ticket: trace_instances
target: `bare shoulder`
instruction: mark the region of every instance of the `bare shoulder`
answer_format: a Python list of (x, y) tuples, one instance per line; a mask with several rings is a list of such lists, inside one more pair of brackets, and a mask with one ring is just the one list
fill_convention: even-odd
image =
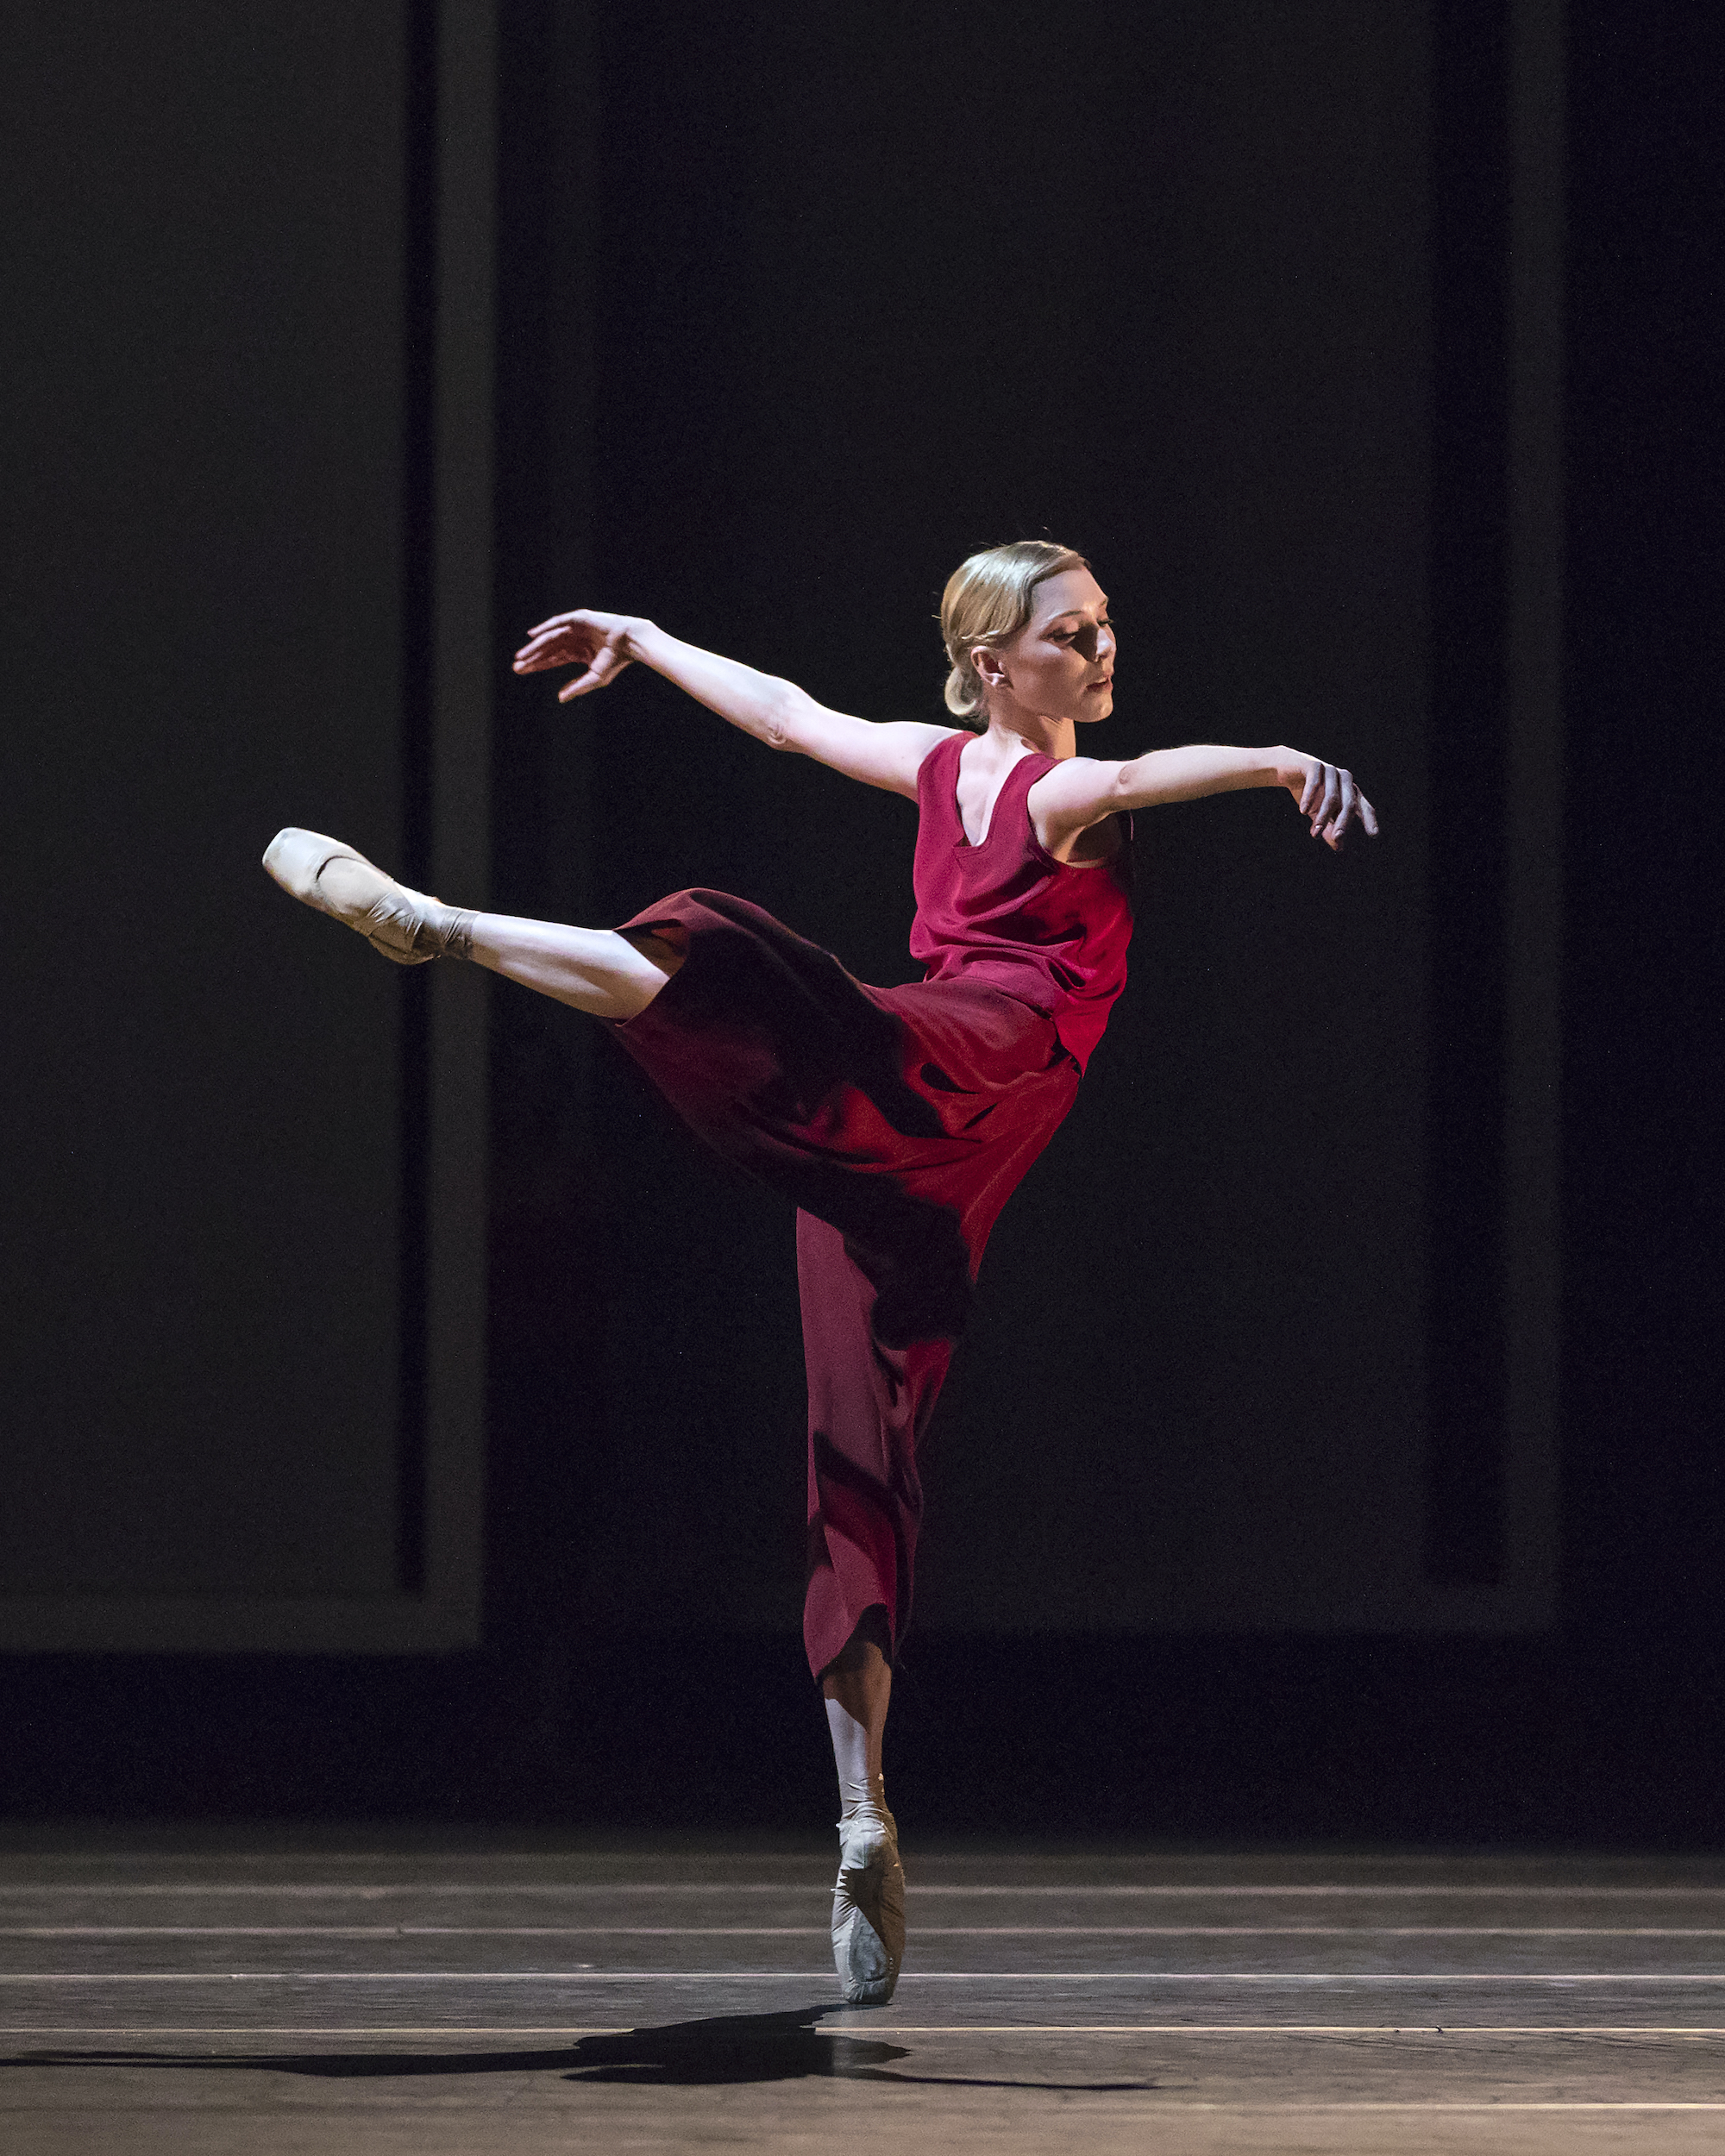
[(1120, 805), (1113, 798), (1119, 784), (1120, 761), (1076, 755), (1058, 761), (1032, 784), (1026, 798), (1033, 813), (1042, 812), (1063, 823), (1081, 824), (1098, 820)]
[(1026, 794), (1026, 807), (1039, 843), (1058, 860), (1103, 859), (1119, 849), (1120, 838), (1115, 831), (1096, 831), (1094, 837), (1081, 843), (1084, 834), (1105, 824), (1121, 805), (1118, 798), (1120, 763), (1077, 755), (1060, 761), (1032, 783)]
[(869, 724), (870, 761), (878, 774), (874, 782), (883, 784), (913, 799), (917, 799), (919, 772), (924, 762), (935, 749), (963, 730), (915, 721), (880, 721)]
[(806, 701), (797, 711), (785, 743), (849, 777), (915, 799), (920, 763), (954, 729), (913, 721), (872, 721), (835, 712)]
[(930, 755), (943, 743), (962, 734), (968, 738), (968, 730), (920, 722), (890, 721), (880, 723), (875, 731), (890, 737), (891, 763), (898, 774), (894, 788), (913, 799), (917, 799), (920, 768)]
[(889, 728), (901, 735), (919, 768), (937, 747), (957, 737), (973, 738), (970, 730), (919, 722), (885, 722)]

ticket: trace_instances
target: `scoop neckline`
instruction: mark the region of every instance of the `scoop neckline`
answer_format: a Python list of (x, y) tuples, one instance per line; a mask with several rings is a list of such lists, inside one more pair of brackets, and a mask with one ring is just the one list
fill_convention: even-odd
[[(1020, 765), (1037, 757), (1052, 762), (1044, 751), (1027, 749), (1010, 765), (989, 804), (988, 822), (982, 839), (971, 843), (966, 832), (957, 792), (963, 753), (969, 741), (960, 738), (949, 793), (958, 834), (954, 849), (975, 854), (984, 850), (994, 835), (1001, 799)], [(1032, 828), (1031, 834), (1032, 843), (1042, 849)]]
[[(966, 835), (957, 794), (959, 768), (967, 741), (960, 738), (949, 795), (958, 834), (951, 848), (955, 853), (975, 856), (985, 851), (994, 835), (1001, 799), (1020, 764), (1038, 756), (1051, 765), (1056, 761), (1044, 752), (1028, 749), (1009, 768), (991, 803), (988, 828), (982, 841), (973, 843)], [(1111, 867), (1125, 849), (1126, 837), (1110, 852), (1095, 860), (1082, 862), (1062, 861), (1050, 853), (1041, 842), (1029, 818), (1026, 805), (1027, 839), (1032, 853), (1054, 870), (1064, 873), (1086, 873)]]

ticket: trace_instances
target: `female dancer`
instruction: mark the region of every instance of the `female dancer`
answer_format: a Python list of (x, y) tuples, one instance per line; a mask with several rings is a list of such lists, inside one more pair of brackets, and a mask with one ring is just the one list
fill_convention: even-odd
[(907, 1617), (921, 1497), (915, 1453), (963, 1326), (985, 1242), (1002, 1205), (1065, 1115), (1124, 979), (1131, 927), (1130, 811), (1251, 787), (1287, 789), (1318, 837), (1339, 852), (1352, 823), (1375, 834), (1377, 817), (1346, 772), (1285, 748), (1181, 747), (1114, 762), (1077, 755), (1075, 730), (1110, 713), (1116, 646), (1106, 597), (1082, 555), (1036, 541), (975, 554), (949, 580), (939, 616), (950, 668), (944, 703), (963, 725), (869, 722), (823, 708), (792, 684), (674, 640), (648, 621), (582, 610), (541, 623), (514, 660), (518, 673), (579, 664), (562, 701), (606, 686), (633, 661), (648, 665), (755, 738), (919, 802), (911, 951), (925, 967), (921, 982), (875, 989), (750, 904), (712, 890), (675, 893), (612, 932), (461, 911), (398, 885), (346, 845), (300, 830), (279, 833), (264, 864), (293, 895), (350, 924), (398, 963), (463, 956), (604, 1020), (693, 1128), (726, 1156), (794, 1199), (809, 1398), (806, 1651), (826, 1701), (844, 1807), (831, 1940), (847, 2002), (882, 2004), (892, 1996), (904, 1949), (903, 1877), (881, 1767), (893, 1658)]

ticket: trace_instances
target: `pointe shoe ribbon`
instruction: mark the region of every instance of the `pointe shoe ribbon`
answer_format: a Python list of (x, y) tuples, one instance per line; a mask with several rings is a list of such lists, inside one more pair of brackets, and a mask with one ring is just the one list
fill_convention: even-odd
[(361, 933), (380, 954), (398, 964), (415, 965), (444, 955), (469, 956), (472, 915), (399, 884), (351, 847), (323, 835), (289, 826), (278, 833), (262, 857), (264, 868), (289, 894)]
[(893, 1815), (883, 1808), (876, 1816), (866, 1813), (840, 1823), (840, 1867), (834, 1895), (831, 1935), (835, 1965), (847, 2004), (886, 2004), (891, 2000), (902, 1962), (906, 1941), (905, 1885)]

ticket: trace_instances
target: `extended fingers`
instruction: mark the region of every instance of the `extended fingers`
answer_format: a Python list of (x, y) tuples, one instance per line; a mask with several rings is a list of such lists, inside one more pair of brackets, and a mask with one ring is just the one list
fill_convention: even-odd
[(1378, 819), (1371, 804), (1358, 788), (1348, 769), (1314, 760), (1298, 799), (1301, 813), (1309, 820), (1311, 837), (1322, 839), (1333, 851), (1339, 851), (1350, 823), (1358, 823), (1371, 837), (1377, 835)]
[(1312, 816), (1312, 837), (1316, 837), (1327, 836), (1327, 828), (1335, 815), (1339, 797), (1339, 774), (1336, 768), (1327, 763), (1321, 765), (1322, 786), (1321, 797), (1316, 809), (1307, 812)]
[(1355, 813), (1358, 795), (1351, 774), (1345, 769), (1339, 769), (1337, 775), (1339, 783), (1339, 799), (1335, 813), (1327, 837), (1333, 850), (1339, 850), (1350, 819)]
[(571, 623), (536, 636), (518, 652), (512, 662), (514, 670), (521, 674), (572, 663), (595, 664), (609, 646), (595, 629), (580, 623)]
[(529, 642), (555, 631), (586, 623), (589, 617), (586, 610), (574, 610), (549, 617), (527, 631)]
[(586, 657), (593, 649), (593, 639), (573, 630), (565, 629), (533, 637), (517, 652), (515, 663), (525, 667), (539, 666)]
[[(1321, 834), (1333, 850), (1339, 852), (1350, 823), (1357, 822), (1369, 836), (1377, 836), (1378, 824), (1375, 810), (1364, 794), (1358, 791), (1348, 771), (1338, 769), (1338, 795), (1333, 815)], [(1320, 828), (1314, 824), (1314, 835), (1318, 835)]]
[(624, 663), (611, 647), (603, 647), (593, 655), (584, 673), (561, 686), (558, 693), (559, 702), (564, 702), (602, 686), (612, 679)]
[(552, 664), (586, 660), (592, 655), (597, 633), (584, 613), (578, 611), (555, 617), (533, 627), (515, 655), (514, 665), (518, 671), (536, 670)]

